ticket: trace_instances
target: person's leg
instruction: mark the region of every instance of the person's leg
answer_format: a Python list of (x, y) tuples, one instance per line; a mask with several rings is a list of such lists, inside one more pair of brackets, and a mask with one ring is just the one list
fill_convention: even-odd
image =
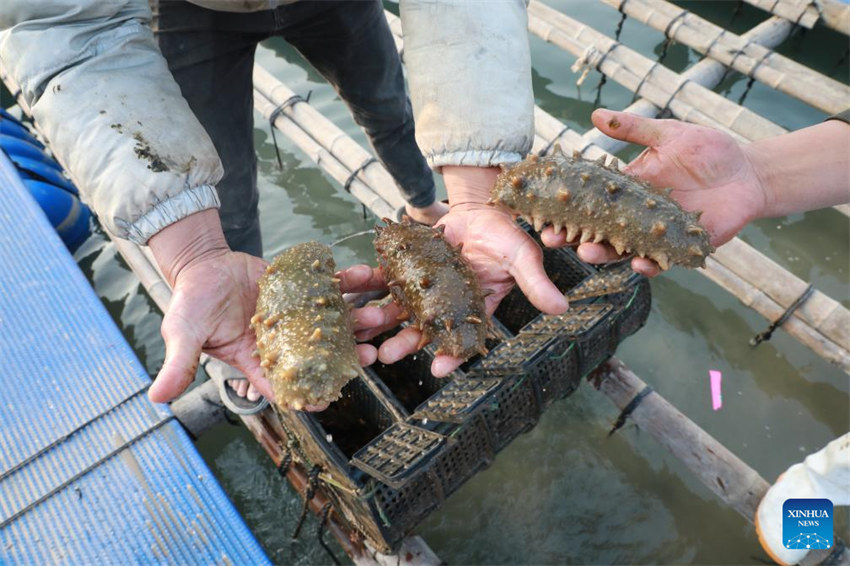
[(257, 43), (270, 35), (274, 28), (274, 13), (270, 11), (243, 14), (211, 11), (185, 1), (154, 0), (150, 3), (154, 11), (154, 28), (160, 48), (187, 102), (210, 136), (223, 163), (224, 176), (216, 187), (221, 201), (220, 216), (225, 235), (231, 249), (262, 257), (262, 242), (259, 223), (258, 206), (259, 195), (256, 184), (256, 159), (253, 142), (253, 102), (252, 71)]
[[(280, 8), (283, 37), (305, 57), (331, 84), (350, 108), (356, 122), (364, 129), (376, 153), (395, 180), (415, 219), (432, 223), (445, 212), (445, 206), (435, 202), (435, 191), (433, 175), (415, 141), (412, 109), (405, 91), (401, 62), (379, 0), (352, 2), (343, 1), (312, 3), (300, 2)], [(431, 212), (434, 218), (425, 218)]]

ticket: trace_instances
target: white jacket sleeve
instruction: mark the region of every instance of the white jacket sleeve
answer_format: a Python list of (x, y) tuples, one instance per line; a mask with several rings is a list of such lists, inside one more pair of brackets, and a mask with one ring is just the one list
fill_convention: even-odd
[(220, 206), (214, 186), (222, 177), (222, 166), (210, 139), (185, 102), (157, 46), (150, 27), (151, 13), (146, 0), (1, 0), (0, 13), (0, 57), (19, 85), (52, 149), (77, 182), (85, 201), (92, 206), (103, 224), (116, 235), (142, 244), (162, 228), (195, 212)]
[(494, 0), (486, 2), (471, 2), (467, 0), (401, 0), (401, 16), (405, 39), (404, 54), (416, 124), (416, 139), (430, 166), (438, 170), (443, 165), (488, 166), (521, 160), (531, 148), (534, 134), (530, 52), (528, 41), (526, 3), (521, 0)]

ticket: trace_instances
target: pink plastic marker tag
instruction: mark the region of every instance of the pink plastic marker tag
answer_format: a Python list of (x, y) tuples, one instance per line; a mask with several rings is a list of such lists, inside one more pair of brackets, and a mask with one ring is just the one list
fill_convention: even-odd
[(714, 370), (709, 370), (710, 378), (710, 385), (712, 401), (712, 406), (714, 411), (719, 410), (722, 406), (722, 396), (721, 387), (722, 375), (720, 371)]

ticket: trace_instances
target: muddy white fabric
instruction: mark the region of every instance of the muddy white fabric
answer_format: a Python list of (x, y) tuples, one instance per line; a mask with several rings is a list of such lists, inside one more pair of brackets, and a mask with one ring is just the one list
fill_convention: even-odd
[(534, 134), (530, 52), (527, 37), (526, 3), (520, 0), (501, 0), (483, 3), (464, 0), (401, 2), (400, 13), (405, 37), (404, 60), (408, 72), (418, 143), (430, 166), (438, 170), (443, 165), (490, 166), (521, 160), (531, 148)]
[[(147, 0), (3, 0), (0, 7), (0, 58), (8, 66), (57, 156), (73, 175), (83, 195), (109, 230), (142, 245), (160, 229), (195, 212), (220, 206), (214, 186), (222, 176), (221, 163), (208, 136), (183, 99), (159, 51), (150, 28), (151, 14)], [(412, 99), (417, 120), (417, 141), (433, 168), (448, 164), (484, 166), (519, 160), (530, 148), (533, 138), (533, 104), (524, 1), (500, 0), (484, 3), (402, 0), (402, 11)], [(223, 11), (267, 9), (282, 2), (270, 1), (197, 0), (198, 4)]]
[(836, 506), (850, 505), (850, 432), (831, 442), (821, 450), (808, 456), (803, 462), (791, 466), (766, 493), (757, 510), (757, 516), (762, 545), (777, 559), (787, 564), (796, 564), (806, 556), (809, 550), (795, 550), (785, 548), (782, 541), (783, 505), (788, 498), (827, 498)]

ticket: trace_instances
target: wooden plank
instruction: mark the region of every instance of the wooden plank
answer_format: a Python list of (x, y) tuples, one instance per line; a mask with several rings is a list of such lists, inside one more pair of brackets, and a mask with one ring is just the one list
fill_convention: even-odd
[(718, 61), (777, 90), (790, 95), (829, 114), (834, 114), (845, 110), (850, 102), (850, 87), (813, 70), (765, 47), (734, 34), (664, 0), (601, 0), (607, 4), (635, 19), (661, 32), (668, 31), (669, 37), (703, 54), (707, 54)]

